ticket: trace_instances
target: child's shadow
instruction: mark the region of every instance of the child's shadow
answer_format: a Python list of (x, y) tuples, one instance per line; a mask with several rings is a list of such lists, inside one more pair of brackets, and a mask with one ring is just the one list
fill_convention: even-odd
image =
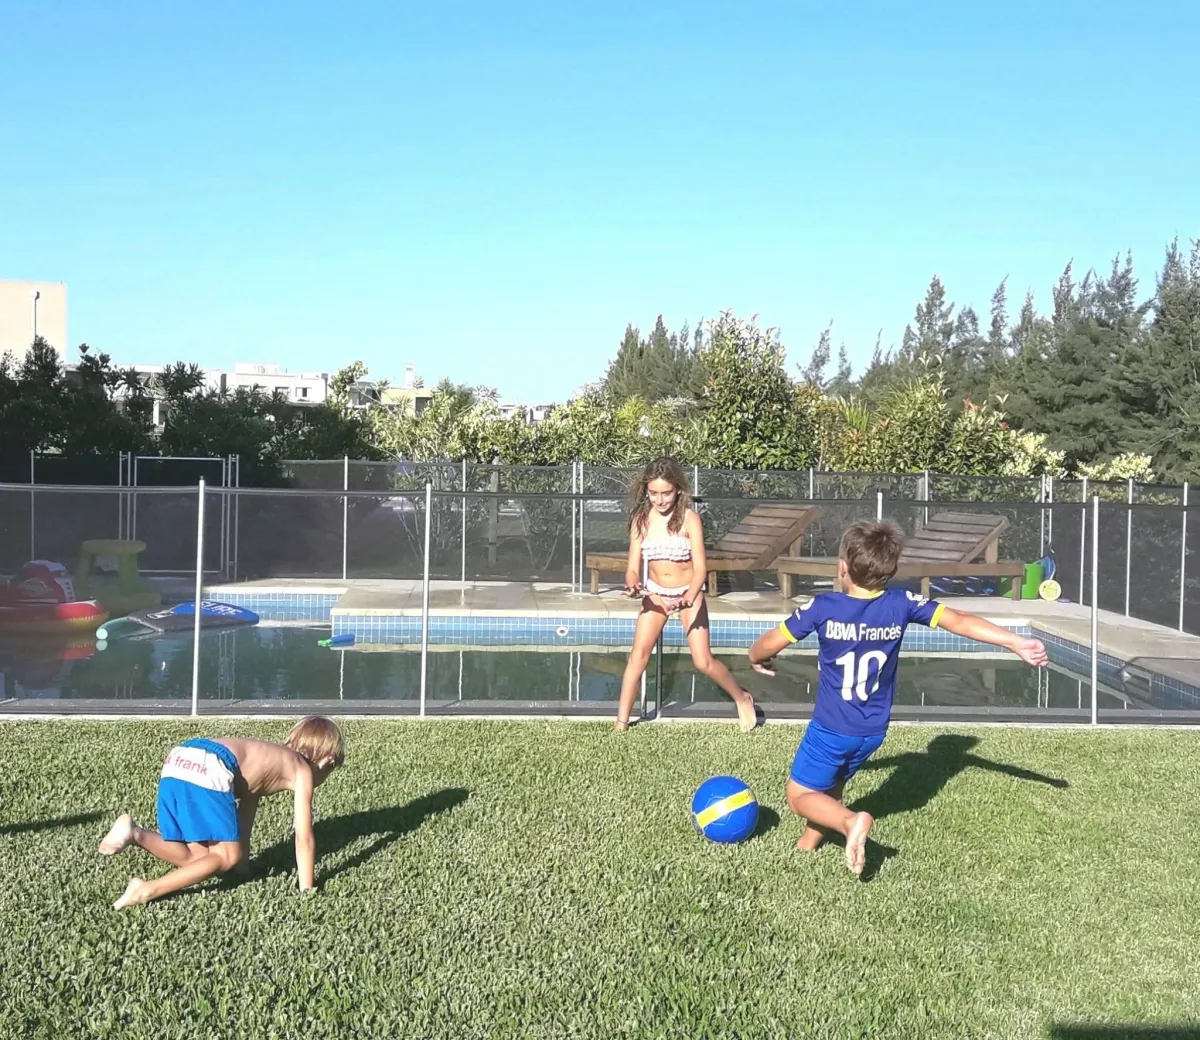
[[(467, 800), (470, 791), (463, 788), (447, 788), (422, 796), (404, 805), (363, 811), (317, 820), (313, 828), (319, 863), (364, 837), (377, 836), (376, 840), (328, 872), (319, 872), (319, 881), (323, 883), (342, 873), (362, 865), (365, 861), (419, 827), (430, 818), (453, 809)], [(266, 877), (296, 869), (294, 837), (289, 837), (253, 856), (249, 875), (227, 874), (224, 883), (234, 886), (257, 877)]]
[(930, 741), (925, 751), (905, 753), (867, 762), (861, 771), (894, 768), (890, 776), (876, 789), (855, 802), (851, 810), (869, 812), (877, 820), (886, 816), (919, 810), (931, 802), (952, 779), (968, 768), (978, 768), (1007, 775), (1018, 779), (1038, 782), (1061, 788), (1069, 787), (1068, 781), (984, 758), (970, 752), (980, 742), (978, 737), (956, 734), (942, 734)]
[[(986, 759), (971, 753), (980, 738), (964, 735), (944, 734), (933, 738), (924, 752), (911, 752), (867, 762), (860, 771), (893, 768), (891, 775), (875, 790), (847, 806), (854, 812), (869, 812), (877, 821), (886, 816), (919, 810), (928, 804), (958, 774), (968, 768), (980, 768), (1021, 779), (1044, 783), (1060, 788), (1068, 787), (1068, 781)], [(879, 871), (885, 861), (899, 854), (899, 850), (881, 844), (872, 836), (868, 841), (862, 881), (871, 880)], [(840, 835), (831, 833), (828, 839), (840, 845), (845, 845)]]

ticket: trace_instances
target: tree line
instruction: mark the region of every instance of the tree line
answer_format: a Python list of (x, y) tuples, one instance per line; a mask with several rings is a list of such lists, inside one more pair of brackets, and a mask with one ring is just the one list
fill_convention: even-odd
[[(1070, 475), (1179, 481), (1200, 475), (1200, 241), (1186, 250), (1172, 242), (1150, 293), (1141, 293), (1130, 256), (1118, 257), (1104, 275), (1065, 268), (1043, 312), (1030, 292), (1012, 314), (1005, 279), (992, 295), (986, 325), (972, 306), (957, 307), (936, 275), (897, 344), (885, 349), (880, 336), (869, 363), (855, 374), (844, 342), (834, 358), (832, 326), (824, 331), (805, 361), (788, 363), (779, 332), (729, 313), (670, 333), (660, 317), (648, 335), (629, 324), (604, 374), (539, 424), (500, 417), (494, 391), (442, 381), (423, 411), (351, 405), (351, 387), (368, 373), (358, 361), (334, 376), (328, 402), (307, 407), (258, 390), (209, 388), (197, 365), (175, 364), (148, 385), (83, 344), (77, 369), (69, 374), (50, 345), (38, 339), (23, 359), (0, 358), (0, 463), (8, 474), (28, 464), (29, 452), (108, 456), (124, 451), (150, 455), (241, 456), (243, 483), (278, 483), (281, 460), (337, 458), (494, 461), (518, 465), (564, 464), (578, 458), (591, 465), (630, 465), (658, 453), (672, 453), (685, 462), (716, 468), (905, 472), (927, 469), (971, 475)], [(161, 401), (162, 425), (153, 424), (155, 396)]]

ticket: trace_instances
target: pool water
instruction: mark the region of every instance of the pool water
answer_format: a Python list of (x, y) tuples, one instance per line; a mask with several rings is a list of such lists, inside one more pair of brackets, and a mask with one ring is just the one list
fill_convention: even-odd
[[(329, 649), (317, 644), (330, 633), (328, 627), (262, 626), (204, 634), (201, 639), (200, 686), (204, 711), (332, 710), (407, 713), (416, 709), (420, 686), (420, 654), (412, 650)], [(100, 651), (93, 643), (31, 642), (0, 644), (0, 711), (178, 711), (190, 708), (192, 655), (190, 634), (138, 641), (116, 640)], [(543, 710), (606, 715), (615, 710), (627, 651), (575, 651), (516, 646), (462, 649), (430, 648), (425, 702), (430, 712)], [(898, 717), (932, 718), (1090, 712), (1090, 680), (1058, 665), (1039, 673), (1013, 658), (974, 653), (964, 656), (906, 654), (900, 669), (896, 701)], [(659, 667), (653, 658), (646, 676), (646, 707), (666, 715), (730, 714), (732, 706), (720, 688), (695, 672), (688, 654), (667, 650)], [(777, 658), (778, 676), (770, 678), (753, 671), (743, 650), (718, 652), (741, 685), (778, 714), (804, 717), (812, 705), (817, 679), (816, 657), (797, 651)], [(1102, 684), (1098, 706), (1108, 712), (1155, 707), (1122, 689)]]

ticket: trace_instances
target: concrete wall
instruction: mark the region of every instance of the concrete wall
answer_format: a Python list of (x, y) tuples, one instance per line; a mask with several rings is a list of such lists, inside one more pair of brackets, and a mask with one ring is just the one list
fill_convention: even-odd
[(36, 302), (37, 333), (48, 341), (65, 362), (68, 348), (67, 329), (67, 287), (65, 283), (54, 283), (0, 280), (0, 355), (9, 350), (20, 360), (33, 342), (34, 294), (41, 293)]

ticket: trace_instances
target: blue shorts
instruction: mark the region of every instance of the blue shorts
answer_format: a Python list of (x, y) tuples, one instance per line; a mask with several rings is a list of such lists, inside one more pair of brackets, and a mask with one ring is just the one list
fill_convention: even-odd
[(238, 841), (239, 833), (234, 783), (238, 768), (236, 756), (225, 746), (209, 739), (199, 738), (187, 741), (171, 750), (167, 757), (159, 780), (156, 812), (159, 831), (164, 840), (188, 842), (217, 842)]
[(883, 743), (887, 733), (862, 736), (842, 734), (831, 730), (815, 722), (809, 722), (791, 767), (790, 778), (797, 783), (812, 790), (825, 792), (850, 779)]

